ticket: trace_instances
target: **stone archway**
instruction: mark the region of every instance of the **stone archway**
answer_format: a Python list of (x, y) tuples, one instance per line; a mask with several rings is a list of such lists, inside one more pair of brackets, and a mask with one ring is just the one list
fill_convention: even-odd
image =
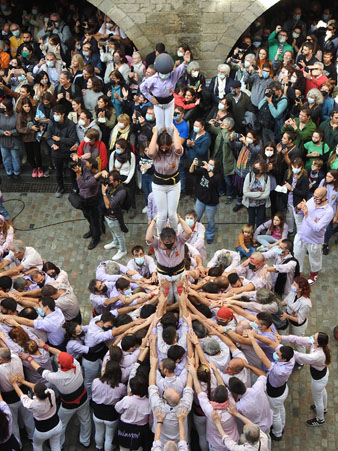
[(143, 56), (152, 51), (157, 42), (163, 42), (170, 53), (174, 53), (179, 43), (188, 43), (193, 52), (194, 58), (198, 60), (204, 73), (209, 77), (214, 74), (216, 65), (223, 61), (237, 40), (241, 35), (254, 20), (280, 0), (169, 0), (87, 0), (113, 19), (124, 31), (135, 44)]

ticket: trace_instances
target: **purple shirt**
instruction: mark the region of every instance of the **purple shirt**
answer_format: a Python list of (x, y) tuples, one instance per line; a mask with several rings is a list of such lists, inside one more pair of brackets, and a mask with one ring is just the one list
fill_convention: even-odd
[[(334, 214), (336, 214), (338, 202), (338, 191), (335, 190), (333, 184), (326, 184), (325, 188), (327, 189), (327, 199), (332, 208), (333, 208)], [(320, 182), (319, 187), (320, 187), (324, 186), (325, 178)]]
[[(196, 222), (193, 230), (191, 236), (187, 242), (187, 243), (191, 244), (197, 249), (201, 256), (204, 261), (206, 257), (205, 244), (205, 228), (203, 224), (199, 222)], [(178, 226), (178, 233), (182, 232), (184, 230), (183, 229), (180, 223)]]
[(144, 263), (140, 265), (138, 265), (135, 261), (135, 259), (131, 259), (127, 264), (127, 268), (130, 270), (137, 271), (142, 277), (146, 278), (150, 278), (152, 274), (153, 273), (157, 271), (155, 263), (152, 257), (148, 256), (144, 256)]
[(155, 170), (155, 171), (164, 176), (169, 176), (175, 174), (178, 170), (179, 162), (182, 155), (181, 148), (178, 154), (173, 144), (171, 149), (164, 153), (160, 153), (157, 146), (156, 153), (152, 158)]
[(300, 240), (306, 243), (315, 244), (323, 244), (325, 232), (328, 225), (332, 220), (334, 215), (334, 211), (329, 203), (319, 207), (316, 205), (312, 197), (306, 204), (308, 208), (308, 217), (304, 217), (298, 231), (298, 235)]
[(186, 241), (185, 237), (184, 237), (183, 233), (177, 235), (177, 243), (175, 247), (173, 246), (168, 257), (167, 250), (160, 248), (160, 242), (158, 238), (154, 236), (152, 243), (146, 243), (153, 246), (155, 253), (155, 257), (159, 264), (165, 267), (170, 268), (174, 267), (180, 264), (184, 259), (184, 245)]
[(157, 73), (147, 79), (141, 84), (140, 89), (143, 95), (150, 101), (153, 96), (158, 97), (168, 97), (174, 94), (175, 87), (177, 82), (186, 70), (187, 66), (185, 63), (183, 63), (170, 73), (170, 77), (166, 80), (162, 80)]
[[(268, 371), (269, 378), (269, 382), (271, 386), (276, 388), (281, 386), (285, 384), (292, 373), (295, 362), (295, 357), (293, 356), (288, 362), (280, 361), (276, 361), (272, 363)], [(278, 349), (282, 346), (280, 346), (275, 349)]]
[(157, 208), (154, 197), (153, 193), (150, 193), (148, 197), (147, 213), (148, 221), (151, 221), (157, 214)]

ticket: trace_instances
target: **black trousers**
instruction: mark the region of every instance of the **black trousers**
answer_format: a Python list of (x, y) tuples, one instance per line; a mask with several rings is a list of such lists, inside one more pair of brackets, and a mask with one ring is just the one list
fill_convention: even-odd
[(99, 195), (82, 200), (82, 205), (81, 209), (85, 218), (88, 221), (93, 240), (99, 240), (101, 233), (100, 221), (99, 206)]
[(24, 143), (26, 152), (27, 154), (27, 159), (29, 163), (33, 169), (36, 168), (40, 167), (41, 169), (42, 164), (40, 148), (40, 143), (35, 141), (36, 142), (26, 142)]
[(69, 172), (73, 187), (73, 188), (77, 189), (76, 176), (74, 171), (68, 168), (69, 163), (72, 161), (70, 157), (54, 157), (53, 155), (53, 163), (55, 167), (56, 171), (56, 176), (57, 184), (59, 189), (64, 189), (64, 181), (63, 170), (65, 166)]

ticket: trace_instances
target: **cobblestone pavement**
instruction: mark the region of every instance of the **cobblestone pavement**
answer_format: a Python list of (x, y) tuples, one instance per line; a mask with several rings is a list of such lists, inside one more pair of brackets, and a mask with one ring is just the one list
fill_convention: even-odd
[[(70, 206), (66, 196), (61, 199), (56, 199), (53, 194), (25, 193), (13, 193), (5, 194), (6, 205), (12, 216), (20, 212), (24, 202), (25, 208), (14, 222), (17, 229), (16, 236), (21, 239), (28, 245), (36, 247), (45, 260), (50, 260), (59, 265), (68, 272), (70, 281), (80, 301), (85, 324), (90, 320), (91, 310), (87, 288), (89, 280), (94, 277), (97, 264), (102, 260), (110, 259), (111, 251), (103, 250), (103, 245), (111, 240), (107, 233), (97, 248), (91, 251), (87, 250), (88, 241), (81, 238), (88, 229), (87, 223), (81, 220), (81, 214)], [(311, 402), (311, 381), (308, 367), (294, 374), (289, 382), (290, 393), (286, 403), (287, 422), (283, 441), (273, 445), (273, 450), (311, 451), (338, 449), (338, 435), (335, 425), (338, 421), (338, 408), (337, 346), (332, 337), (332, 331), (337, 322), (335, 298), (338, 294), (336, 274), (337, 248), (333, 239), (329, 256), (324, 257), (324, 268), (313, 290), (312, 296), (313, 310), (308, 330), (309, 334), (319, 330), (327, 332), (330, 337), (333, 362), (330, 367), (330, 375), (328, 387), (328, 412), (324, 426), (312, 428), (306, 426), (305, 421), (313, 416), (309, 408)], [(223, 200), (217, 215), (217, 226), (216, 237), (212, 245), (207, 245), (208, 258), (218, 249), (223, 248), (233, 249), (240, 226), (248, 220), (244, 208), (237, 213), (232, 213), (232, 206), (226, 206)], [(138, 216), (128, 223), (129, 233), (127, 237), (128, 251), (135, 244), (145, 244), (144, 239), (146, 228), (146, 216), (140, 213), (143, 206), (142, 196), (138, 196)], [(72, 424), (76, 427), (69, 427), (65, 449), (71, 451), (81, 448), (77, 441), (77, 419)], [(193, 207), (192, 199), (186, 197), (179, 203), (179, 212), (182, 216), (187, 209)], [(61, 224), (35, 230), (33, 229), (55, 223)], [(92, 441), (91, 451), (95, 449), (94, 439)], [(24, 448), (29, 451), (30, 447), (27, 443)], [(304, 268), (308, 272), (308, 265)]]

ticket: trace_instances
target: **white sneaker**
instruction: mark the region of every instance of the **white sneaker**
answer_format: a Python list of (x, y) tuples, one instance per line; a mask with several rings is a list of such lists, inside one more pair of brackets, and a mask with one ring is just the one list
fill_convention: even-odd
[(115, 248), (119, 247), (118, 246), (118, 244), (117, 244), (113, 241), (109, 243), (105, 245), (104, 244), (104, 249), (109, 250)]
[(147, 213), (147, 206), (145, 206), (142, 211), (142, 213), (145, 213), (143, 214)]
[(122, 252), (122, 251), (119, 250), (112, 258), (112, 260), (116, 261), (121, 259), (122, 258), (126, 255), (127, 255), (127, 251)]

